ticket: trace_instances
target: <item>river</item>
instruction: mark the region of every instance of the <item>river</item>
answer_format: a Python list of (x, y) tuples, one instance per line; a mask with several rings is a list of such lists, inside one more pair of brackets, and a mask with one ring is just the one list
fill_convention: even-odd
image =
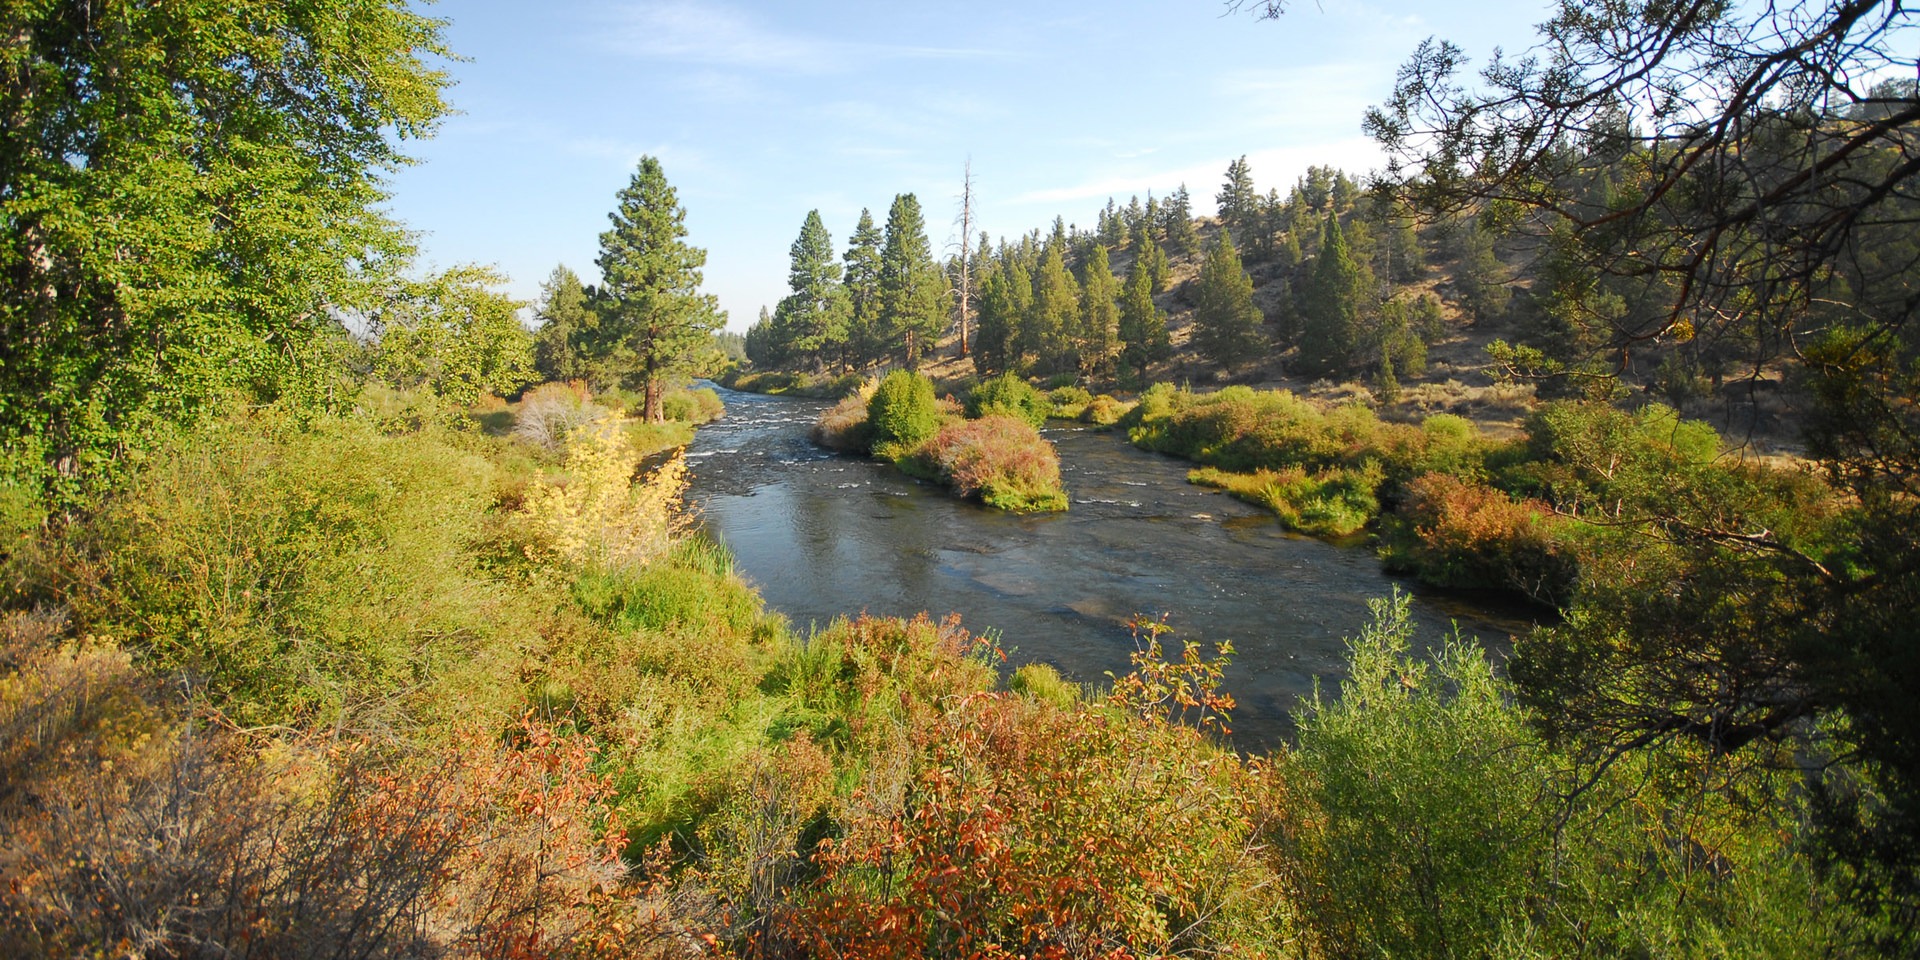
[(1515, 611), (1497, 612), (1417, 590), (1412, 582), (1384, 575), (1371, 551), (1290, 534), (1266, 511), (1186, 482), (1187, 462), (1137, 450), (1121, 434), (1061, 425), (1043, 431), (1058, 448), (1072, 509), (1059, 514), (1017, 516), (953, 498), (938, 486), (916, 481), (879, 462), (833, 453), (809, 441), (806, 431), (829, 403), (719, 390), (728, 415), (701, 428), (688, 454), (692, 475), (690, 494), (708, 531), (732, 551), (739, 571), (800, 630), (864, 610), (877, 615), (959, 612), (970, 631), (997, 628), (1013, 662), (1046, 661), (1071, 680), (1096, 683), (1127, 670), (1134, 642), (1125, 622), (1136, 614), (1167, 615), (1174, 630), (1169, 650), (1177, 654), (1180, 640), (1231, 641), (1237, 651), (1224, 683), (1238, 701), (1233, 720), (1235, 746), (1252, 751), (1270, 747), (1292, 732), (1291, 709), (1313, 690), (1316, 676), (1332, 695), (1345, 665), (1345, 641), (1368, 619), (1367, 602), (1398, 587), (1412, 593), (1424, 643), (1436, 642), (1454, 622), (1491, 649), (1504, 650), (1511, 634), (1525, 626)]

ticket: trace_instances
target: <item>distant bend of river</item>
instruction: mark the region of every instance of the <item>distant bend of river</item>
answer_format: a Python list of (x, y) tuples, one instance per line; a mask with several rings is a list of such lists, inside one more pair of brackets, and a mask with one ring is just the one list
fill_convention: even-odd
[(1189, 463), (1132, 448), (1123, 434), (1062, 426), (1043, 431), (1058, 449), (1072, 509), (1059, 514), (1013, 515), (951, 497), (943, 488), (907, 478), (889, 465), (827, 451), (808, 439), (808, 429), (829, 403), (719, 390), (728, 414), (701, 428), (689, 451), (691, 495), (707, 530), (731, 550), (739, 572), (800, 631), (860, 612), (891, 616), (959, 612), (967, 630), (999, 629), (1014, 665), (1039, 660), (1053, 665), (1071, 681), (1101, 683), (1128, 670), (1134, 640), (1125, 622), (1136, 614), (1169, 615), (1175, 656), (1181, 640), (1231, 641), (1236, 651), (1224, 685), (1236, 699), (1233, 741), (1240, 749), (1264, 750), (1292, 733), (1291, 711), (1319, 677), (1327, 695), (1335, 693), (1346, 662), (1345, 639), (1368, 620), (1367, 602), (1398, 587), (1412, 593), (1423, 641), (1434, 643), (1455, 623), (1489, 647), (1504, 650), (1521, 620), (1444, 596), (1422, 595), (1411, 582), (1383, 574), (1373, 553), (1289, 533), (1267, 512), (1186, 481)]

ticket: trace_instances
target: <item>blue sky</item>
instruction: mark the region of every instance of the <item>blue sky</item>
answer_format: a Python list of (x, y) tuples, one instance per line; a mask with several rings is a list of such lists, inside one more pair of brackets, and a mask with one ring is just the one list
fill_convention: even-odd
[(419, 234), (424, 266), (489, 263), (507, 275), (512, 293), (531, 300), (555, 265), (564, 263), (590, 282), (605, 218), (643, 153), (659, 157), (686, 210), (691, 242), (709, 251), (705, 282), (740, 331), (786, 293), (787, 252), (808, 210), (818, 208), (842, 251), (863, 206), (882, 224), (895, 193), (917, 193), (935, 249), (957, 249), (961, 173), (971, 159), (977, 227), (1002, 237), (1048, 226), (1055, 215), (1089, 226), (1108, 197), (1163, 195), (1186, 182), (1198, 212), (1210, 213), (1228, 162), (1246, 154), (1259, 189), (1287, 189), (1309, 164), (1333, 164), (1359, 173), (1380, 162), (1359, 128), (1364, 109), (1389, 94), (1397, 66), (1429, 35), (1452, 39), (1481, 63), (1496, 46), (1522, 50), (1545, 11), (1543, 0), (1298, 2), (1278, 21), (1260, 22), (1215, 0), (1118, 0), (1092, 4), (839, 2), (835, 3), (448, 0), (431, 11), (450, 20), (454, 115), (431, 140), (408, 145), (420, 162), (393, 177), (391, 212)]

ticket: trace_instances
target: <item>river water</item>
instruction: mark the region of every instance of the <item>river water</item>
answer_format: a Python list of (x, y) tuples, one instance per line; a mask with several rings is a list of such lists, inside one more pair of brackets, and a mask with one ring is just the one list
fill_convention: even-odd
[(1319, 677), (1328, 695), (1335, 692), (1345, 664), (1345, 639), (1368, 619), (1367, 602), (1399, 588), (1413, 593), (1425, 643), (1437, 641), (1455, 623), (1494, 650), (1525, 625), (1517, 617), (1418, 592), (1410, 582), (1383, 575), (1371, 550), (1333, 545), (1287, 532), (1265, 511), (1185, 481), (1188, 463), (1132, 448), (1121, 433), (1062, 427), (1043, 431), (1058, 448), (1072, 509), (1060, 514), (1016, 516), (953, 498), (940, 487), (912, 480), (886, 464), (825, 451), (806, 435), (827, 402), (720, 391), (728, 415), (701, 428), (688, 453), (693, 478), (690, 493), (708, 531), (732, 551), (739, 571), (800, 630), (865, 610), (876, 615), (959, 614), (968, 630), (998, 629), (1014, 664), (1043, 660), (1074, 681), (1099, 682), (1127, 670), (1134, 642), (1125, 622), (1136, 614), (1167, 615), (1174, 630), (1168, 650), (1177, 654), (1180, 639), (1231, 640), (1237, 651), (1225, 685), (1237, 700), (1233, 740), (1240, 749), (1264, 750), (1291, 733), (1291, 711)]

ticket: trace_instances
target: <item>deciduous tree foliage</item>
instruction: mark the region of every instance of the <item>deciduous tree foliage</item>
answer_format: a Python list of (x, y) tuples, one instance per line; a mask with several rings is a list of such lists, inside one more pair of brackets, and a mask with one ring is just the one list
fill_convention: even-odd
[(397, 141), (428, 134), (442, 113), (445, 75), (427, 62), (443, 55), (442, 22), (387, 0), (105, 2), (13, 3), (0, 10), (0, 223), (0, 446), (11, 453), (0, 472), (50, 483), (67, 497), (116, 472), (120, 452), (149, 443), (159, 427), (197, 420), (229, 396), (263, 399), (320, 392), (330, 343), (344, 343), (334, 311), (360, 306), (373, 278), (406, 253), (405, 237), (378, 209), (387, 194), (380, 177), (406, 161)]
[(378, 338), (372, 348), (372, 374), (399, 388), (426, 387), (457, 408), (471, 405), (483, 395), (508, 396), (528, 384), (533, 376), (533, 338), (518, 320), (523, 303), (496, 289), (506, 279), (486, 268), (461, 266), (421, 281), (404, 283), (369, 318), (378, 328)]
[(619, 193), (617, 209), (608, 215), (613, 227), (600, 235), (601, 253), (597, 261), (603, 278), (597, 310), (601, 318), (595, 348), (597, 358), (621, 368), (626, 378), (640, 382), (645, 392), (645, 416), (650, 423), (664, 420), (661, 399), (668, 378), (681, 371), (687, 361), (708, 344), (713, 331), (725, 321), (714, 297), (699, 292), (706, 252), (685, 242), (684, 212), (656, 157), (644, 156), (628, 186)]

